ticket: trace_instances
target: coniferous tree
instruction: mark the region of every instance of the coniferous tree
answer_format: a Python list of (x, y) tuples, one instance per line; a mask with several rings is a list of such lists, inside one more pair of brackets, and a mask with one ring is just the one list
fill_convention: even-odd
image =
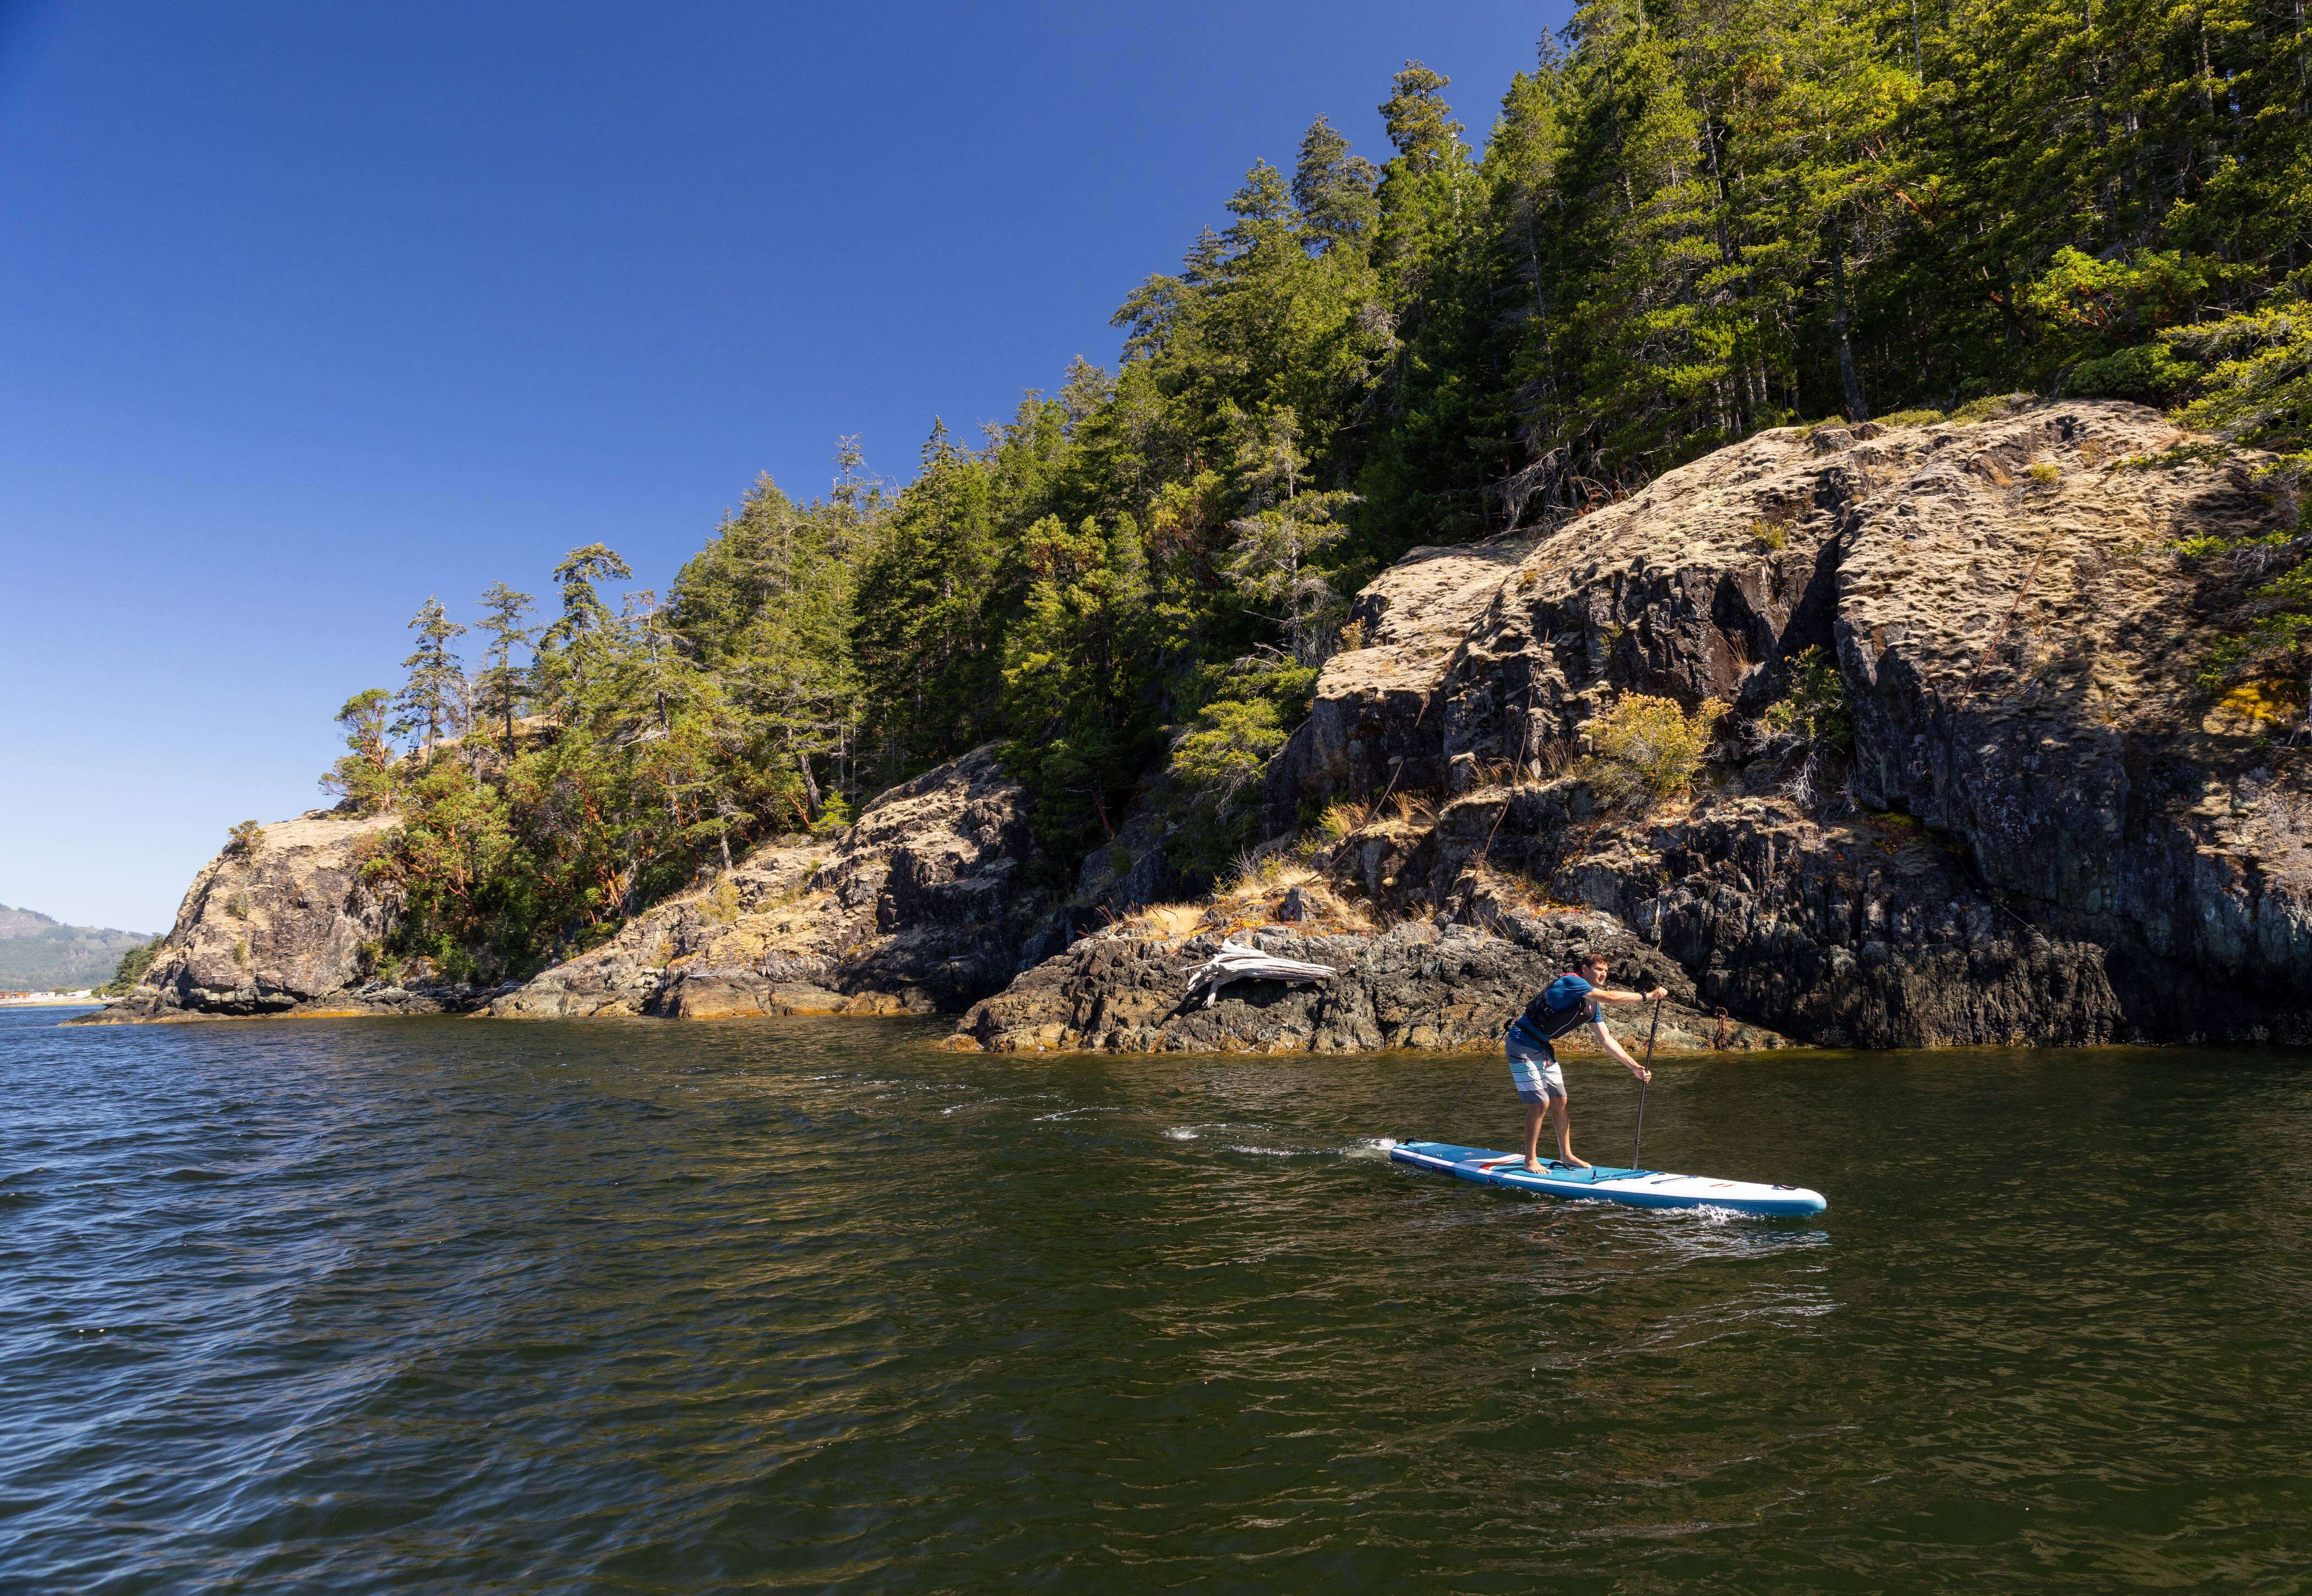
[(479, 627), (488, 640), (485, 648), (485, 666), (476, 683), (475, 709), (477, 719), (499, 730), (502, 755), (511, 760), (514, 752), (514, 724), (527, 693), (524, 673), (513, 661), (515, 650), (526, 647), (535, 633), (522, 624), (533, 602), (533, 595), (512, 589), (502, 581), (493, 581), (481, 597), (485, 611)]
[(430, 597), (408, 625), (418, 636), (417, 645), (402, 664), (408, 676), (394, 703), (399, 714), (392, 728), (396, 735), (417, 736), (419, 751), (429, 756), (440, 738), (463, 731), (469, 706), (468, 683), (462, 667), (449, 645), (467, 629), (451, 621), (437, 597)]
[(1319, 253), (1339, 247), (1360, 247), (1368, 239), (1377, 214), (1375, 194), (1380, 172), (1368, 159), (1352, 153), (1350, 141), (1319, 115), (1301, 139), (1292, 188), (1292, 202), (1299, 210), (1311, 249)]
[(1299, 448), (1297, 420), (1289, 409), (1279, 409), (1247, 439), (1237, 461), (1247, 493), (1248, 513), (1229, 523), (1236, 539), (1227, 563), (1230, 578), (1246, 596), (1271, 606), (1283, 623), (1292, 658), (1302, 666), (1321, 663), (1345, 606), (1318, 565), (1318, 558), (1337, 545), (1348, 531), (1337, 517), (1358, 498), (1346, 491), (1309, 491), (1304, 486), (1309, 461)]
[(346, 730), (347, 752), (321, 780), (323, 789), (339, 797), (355, 814), (375, 814), (389, 807), (393, 798), (395, 755), (391, 744), (394, 695), (383, 689), (371, 688), (352, 695), (339, 710), (335, 720)]
[(1048, 795), (1067, 794), (1080, 800), (1040, 817), (1047, 834), (1066, 835), (1074, 811), (1087, 806), (1104, 836), (1115, 834), (1108, 792), (1125, 785), (1142, 751), (1135, 744), (1150, 584), (1137, 527), (1127, 516), (1105, 530), (1090, 517), (1072, 532), (1054, 515), (1029, 528), (1021, 555), (1032, 577), (1020, 619), (1012, 628), (1003, 667), (1008, 719), (1023, 737), (1018, 762)]
[(542, 696), (561, 705), (565, 713), (582, 713), (590, 676), (598, 671), (615, 617), (595, 585), (600, 580), (631, 580), (632, 571), (621, 557), (599, 542), (571, 551), (552, 572), (559, 595), (561, 613), (539, 636), (535, 674)]

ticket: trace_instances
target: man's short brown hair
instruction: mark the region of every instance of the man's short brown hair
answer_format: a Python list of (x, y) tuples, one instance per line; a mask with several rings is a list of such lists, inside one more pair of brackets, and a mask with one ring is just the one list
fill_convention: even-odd
[(1607, 966), (1610, 962), (1608, 955), (1603, 952), (1591, 950), (1580, 953), (1575, 958), (1575, 968), (1581, 968), (1593, 965)]

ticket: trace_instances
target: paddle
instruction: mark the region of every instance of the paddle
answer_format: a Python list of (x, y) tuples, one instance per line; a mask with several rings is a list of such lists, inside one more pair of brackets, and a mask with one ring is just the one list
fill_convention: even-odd
[[(1641, 1103), (1636, 1123), (1636, 1139), (1633, 1144), (1633, 1171), (1642, 1168), (1639, 1159), (1639, 1150), (1642, 1147), (1643, 1121), (1647, 1088), (1649, 1081), (1642, 1079)], [(1655, 1004), (1655, 1011), (1647, 1045), (1644, 1067), (1650, 1076), (1651, 1060), (1654, 1054), (1655, 1040), (1658, 1035), (1662, 1000), (1658, 999)]]

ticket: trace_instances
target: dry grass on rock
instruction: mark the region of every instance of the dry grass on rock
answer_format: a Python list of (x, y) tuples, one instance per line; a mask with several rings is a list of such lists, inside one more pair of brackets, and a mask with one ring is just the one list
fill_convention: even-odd
[(1381, 928), (1368, 905), (1343, 894), (1314, 866), (1272, 856), (1254, 863), (1203, 903), (1150, 905), (1117, 920), (1110, 934), (1173, 943), (1214, 932), (1224, 934), (1284, 923), (1309, 934), (1371, 934)]

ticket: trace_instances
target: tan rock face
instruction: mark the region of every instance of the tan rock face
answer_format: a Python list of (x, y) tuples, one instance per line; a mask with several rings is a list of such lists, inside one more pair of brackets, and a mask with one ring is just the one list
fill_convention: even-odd
[[(1351, 612), (1352, 624), (1362, 626), (1365, 646), (1336, 654), (1325, 667), (1309, 720), (1294, 737), (1296, 766), (1305, 771), (1295, 798), (1328, 798), (1339, 773), (1353, 772), (1387, 782), (1395, 759), (1415, 756), (1421, 709), (1447, 678), (1470, 631), (1535, 545), (1530, 540), (1502, 540), (1483, 545), (1417, 548), (1362, 590)], [(1370, 783), (1340, 795), (1362, 798), (1371, 790)]]
[[(222, 853), (201, 871), (182, 902), (175, 924), (136, 992), (91, 1020), (101, 1022), (222, 1016), (283, 1015), (324, 1007), (363, 981), (363, 945), (388, 935), (397, 918), (398, 903), (360, 880), (361, 842), (398, 823), (394, 815), (352, 818), (327, 810), (263, 827), (254, 849)], [(427, 1007), (427, 999), (394, 989), (378, 989), (373, 1007), (390, 1012)]]
[[(2248, 727), (2211, 714), (2195, 676), (2240, 597), (2175, 551), (2194, 535), (2252, 536), (2293, 525), (2292, 507), (2256, 484), (2254, 457), (2223, 458), (2140, 406), (2043, 403), (1975, 425), (1778, 431), (1718, 452), (1540, 540), (1483, 596), (1430, 586), (1432, 626), (1415, 656), (1370, 650), (1336, 659), (1319, 681), (1318, 711), (1271, 772), (1271, 827), (1286, 830), (1309, 803), (1397, 789), (1476, 806), (1420, 846), (1380, 848), (1369, 885), (1449, 907), (1473, 861), (1509, 865), (1562, 897), (1613, 911), (1697, 978), (1704, 997), (1805, 1037), (1886, 1045), (1940, 1042), (2312, 1036), (2312, 917), (2284, 815), (2308, 811)], [(1730, 702), (1734, 730), (1789, 688), (1789, 658), (1811, 645), (1836, 658), (1855, 724), (1852, 759), (1836, 802), (1775, 812), (1741, 796), (1762, 791), (1730, 739), (1704, 800), (1633, 823), (1591, 810), (1579, 783), (1542, 784), (1534, 763), (1622, 692)], [(1894, 870), (1872, 815), (1922, 824), (1931, 867)], [(1523, 771), (1515, 797), (1470, 790)], [(1440, 669), (1441, 629), (1470, 616)]]
[(880, 796), (839, 838), (761, 848), (718, 882), (654, 906), (600, 947), (550, 969), (487, 1007), (493, 1017), (610, 1016), (724, 1017), (756, 1015), (924, 1012), (959, 1008), (1011, 979), (1051, 906), (1022, 883), (1032, 846), (1024, 790), (1004, 776), (994, 747), (985, 747)]

